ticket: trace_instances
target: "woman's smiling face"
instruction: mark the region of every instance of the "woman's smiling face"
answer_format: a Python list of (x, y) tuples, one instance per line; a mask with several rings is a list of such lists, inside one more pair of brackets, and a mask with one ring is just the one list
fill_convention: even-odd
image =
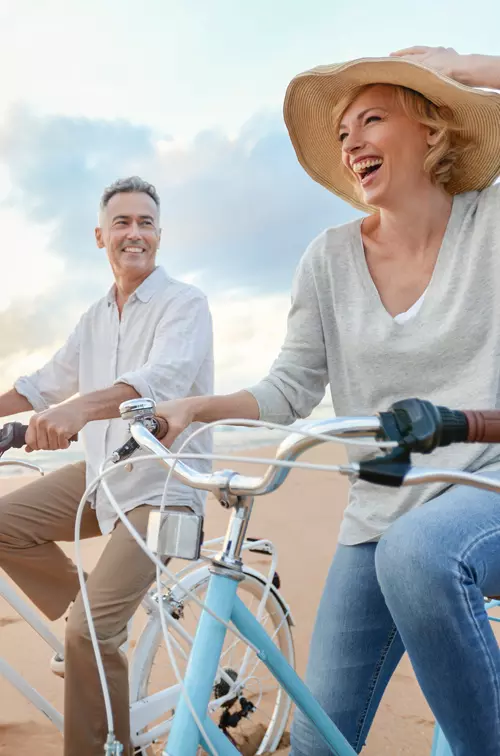
[(424, 181), (431, 183), (431, 177), (424, 169), (424, 159), (433, 141), (433, 134), (429, 128), (409, 117), (404, 111), (391, 85), (374, 85), (361, 92), (343, 113), (339, 129), (339, 136), (342, 146), (342, 161), (357, 186), (363, 201), (372, 206), (387, 208), (395, 205), (402, 192), (407, 193)]

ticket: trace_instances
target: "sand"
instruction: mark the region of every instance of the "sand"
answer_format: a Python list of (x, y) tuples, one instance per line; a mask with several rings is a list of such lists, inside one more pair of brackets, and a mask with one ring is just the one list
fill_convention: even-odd
[[(347, 483), (334, 474), (297, 470), (292, 473), (280, 490), (263, 499), (257, 499), (248, 535), (273, 539), (279, 553), (278, 570), (282, 583), (282, 589), (291, 607), (295, 622), (294, 635), (299, 673), (304, 672), (310, 635), (325, 576), (333, 554), (347, 490)], [(397, 670), (385, 695), (363, 753), (367, 756), (428, 756), (432, 739), (433, 718), (416, 682), (409, 662), (405, 657)], [(0, 755), (24, 756), (36, 752), (37, 756), (61, 756), (62, 740), (56, 729), (4, 679), (0, 677)], [(0, 632), (2, 655), (57, 707), (62, 708), (63, 683), (50, 672), (48, 664), (52, 652), (4, 601), (0, 598)], [(207, 539), (223, 533), (229, 514), (212, 500), (208, 505), (205, 529)], [(324, 463), (334, 463), (343, 458), (343, 449), (330, 446), (312, 450), (303, 459)], [(105, 541), (101, 538), (84, 542), (85, 566), (90, 569), (97, 559)], [(28, 478), (0, 479), (0, 494), (25, 482)], [(273, 449), (249, 452), (255, 457), (273, 453)], [(54, 622), (54, 631), (62, 637), (63, 622)], [(136, 635), (142, 621), (139, 617), (133, 630)], [(71, 554), (72, 544), (63, 547)]]

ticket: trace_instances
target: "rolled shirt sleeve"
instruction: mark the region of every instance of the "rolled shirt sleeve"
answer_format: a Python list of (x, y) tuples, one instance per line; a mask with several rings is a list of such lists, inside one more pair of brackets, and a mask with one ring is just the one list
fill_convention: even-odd
[(310, 256), (306, 252), (295, 275), (292, 292), (292, 302), (288, 317), (285, 341), (268, 375), (256, 385), (247, 389), (255, 398), (259, 405), (260, 419), (267, 421), (288, 424), (299, 418), (306, 418), (323, 398), (329, 378), (328, 374), (326, 350), (318, 299), (310, 266)]
[(52, 405), (62, 402), (78, 392), (79, 372), (79, 362), (81, 331), (81, 320), (65, 343), (45, 365), (30, 375), (18, 377), (14, 385), (15, 390), (27, 399), (35, 411), (40, 412), (47, 409)]
[(150, 398), (158, 402), (187, 396), (195, 381), (200, 369), (212, 347), (213, 340), (211, 316), (206, 298), (200, 293), (191, 292), (168, 310), (157, 325), (151, 350), (147, 362), (139, 369), (121, 374), (114, 383), (122, 383), (132, 386), (140, 396)]

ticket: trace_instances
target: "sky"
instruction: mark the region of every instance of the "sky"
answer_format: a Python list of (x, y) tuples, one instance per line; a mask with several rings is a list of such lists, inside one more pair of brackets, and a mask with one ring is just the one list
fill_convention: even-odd
[(287, 0), (67, 0), (0, 0), (0, 268), (0, 391), (9, 387), (17, 376), (41, 366), (63, 342), (81, 313), (107, 290), (112, 280), (105, 255), (94, 243), (97, 208), (102, 189), (118, 177), (138, 174), (156, 185), (161, 196), (163, 237), (159, 260), (171, 274), (200, 286), (208, 295), (214, 317), (217, 391), (231, 391), (250, 385), (265, 375), (284, 337), (293, 271), (308, 243), (325, 228), (356, 218), (355, 210), (313, 182), (299, 166), (283, 125), (281, 110), (286, 85), (296, 73), (316, 65), (369, 56), (379, 56), (413, 44), (452, 46), (462, 53), (498, 54), (499, 0), (482, 0), (477, 15), (464, 0), (377, 1)]

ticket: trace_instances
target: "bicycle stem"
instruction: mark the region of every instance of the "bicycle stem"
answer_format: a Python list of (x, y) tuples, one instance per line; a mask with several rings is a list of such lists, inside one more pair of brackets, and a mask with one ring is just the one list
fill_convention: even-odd
[(232, 512), (223, 543), (221, 551), (212, 558), (212, 571), (217, 571), (217, 567), (230, 570), (237, 579), (243, 579), (241, 552), (245, 539), (249, 521), (252, 511), (254, 498), (250, 496), (238, 497), (232, 508)]

